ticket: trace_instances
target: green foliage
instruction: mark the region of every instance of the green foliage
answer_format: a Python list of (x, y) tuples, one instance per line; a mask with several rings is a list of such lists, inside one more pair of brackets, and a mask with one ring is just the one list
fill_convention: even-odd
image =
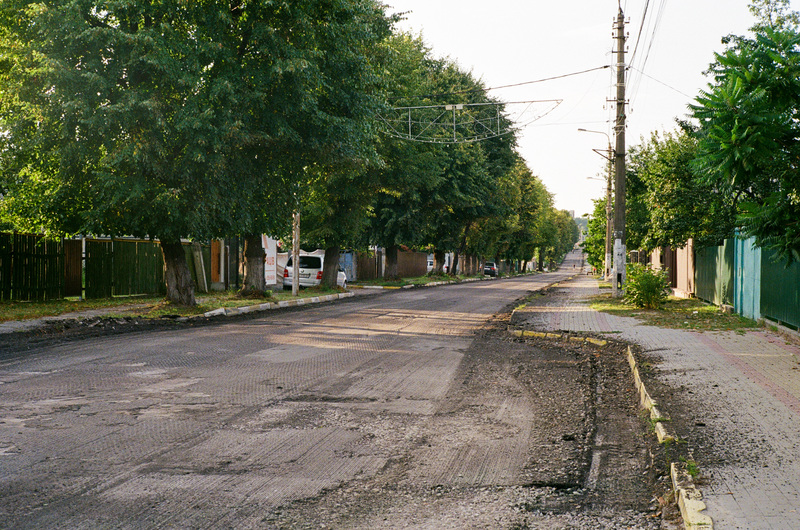
[(588, 227), (587, 236), (583, 244), (584, 251), (586, 252), (588, 263), (593, 267), (599, 270), (604, 270), (605, 262), (605, 252), (606, 226), (607, 222), (606, 213), (606, 199), (594, 199), (594, 209), (588, 220)]
[(800, 24), (800, 17), (797, 12), (790, 10), (790, 0), (751, 0), (749, 9), (753, 15), (757, 18), (757, 23), (750, 29), (754, 31), (760, 31), (768, 28), (774, 30), (782, 28), (796, 30)]
[(787, 260), (800, 259), (800, 226), (795, 222), (800, 216), (800, 182), (797, 178), (797, 161), (800, 154), (800, 36), (794, 28), (765, 27), (756, 32), (755, 39), (734, 38), (725, 53), (716, 55), (716, 63), (710, 68), (715, 80), (707, 92), (703, 92), (692, 107), (693, 115), (700, 123), (698, 134), (698, 154), (695, 167), (707, 184), (738, 199), (742, 214), (737, 221), (744, 234), (755, 236), (758, 245), (774, 249)]
[(653, 309), (660, 307), (667, 299), (671, 290), (664, 270), (654, 270), (647, 266), (639, 264), (629, 264), (627, 271), (627, 280), (625, 292), (625, 301), (638, 307)]
[[(379, 167), (370, 168), (371, 180), (375, 185), (372, 215), (367, 242), (387, 247), (401, 244), (412, 247), (432, 247), (438, 250), (483, 253), (492, 243), (486, 241), (484, 229), (494, 221), (511, 215), (515, 204), (506, 201), (510, 196), (508, 182), (514, 179), (513, 171), (519, 159), (514, 151), (515, 137), (510, 135), (472, 143), (460, 143), (447, 145), (409, 141), (386, 135), (380, 138), (378, 148), (384, 163)], [(389, 75), (389, 99), (395, 106), (414, 106), (481, 103), (491, 102), (482, 85), (472, 74), (462, 70), (452, 60), (431, 58), (428, 50), (420, 39), (401, 34), (391, 38), (388, 46), (393, 59), (385, 65)], [(463, 112), (471, 112), (468, 106)]]
[(384, 6), (375, 1), (324, 0), (232, 3), (214, 0), (200, 2), (132, 0), (126, 1), (6, 0), (0, 13), (0, 166), (3, 217), (19, 227), (66, 233), (80, 232), (158, 237), (163, 241), (256, 233), (285, 234), (298, 190), (306, 181), (305, 167), (324, 167), (328, 176), (343, 166), (375, 162), (375, 113), (383, 107), (382, 76), (372, 54), (391, 31), (391, 20), (384, 15)]
[(633, 187), (638, 196), (635, 208), (640, 218), (640, 236), (637, 247), (649, 250), (664, 246), (681, 249), (692, 238), (698, 246), (715, 245), (733, 233), (735, 211), (731, 196), (712, 184), (700, 179), (691, 166), (697, 154), (697, 140), (686, 131), (681, 131), (663, 134), (653, 133), (649, 140), (631, 149), (630, 161), (631, 173), (636, 175), (639, 187)]

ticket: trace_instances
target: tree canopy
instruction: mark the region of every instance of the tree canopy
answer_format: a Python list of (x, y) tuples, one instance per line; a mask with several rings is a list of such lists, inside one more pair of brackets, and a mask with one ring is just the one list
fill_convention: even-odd
[[(44, 3), (8, 0), (2, 13), (0, 83), (5, 97), (0, 117), (7, 133), (0, 163), (4, 177), (4, 211), (20, 226), (40, 227), (54, 233), (98, 233), (155, 237), (170, 245), (186, 238), (285, 231), (298, 185), (303, 182), (303, 168), (311, 164), (335, 166), (344, 161), (374, 159), (375, 112), (384, 101), (379, 93), (380, 77), (370, 53), (390, 33), (391, 23), (383, 14), (383, 6), (374, 1), (320, 0), (233, 4), (216, 0), (185, 2), (55, 0)], [(179, 301), (193, 303), (190, 286), (181, 285)]]
[(692, 107), (693, 116), (699, 121), (698, 140), (698, 154), (695, 165), (704, 183), (733, 197), (739, 209), (739, 224), (744, 234), (755, 236), (758, 245), (771, 248), (787, 259), (800, 259), (800, 181), (797, 177), (797, 161), (800, 156), (800, 125), (800, 34), (792, 29), (766, 27), (757, 31), (754, 39), (735, 39), (725, 52), (716, 56), (716, 63), (712, 66), (713, 82)]
[[(337, 251), (340, 246), (407, 246), (525, 261), (563, 253), (574, 231), (566, 218), (552, 207), (552, 197), (516, 151), (516, 137), (501, 102), (491, 97), (481, 81), (449, 59), (435, 58), (419, 37), (397, 32), (378, 0), (309, 0), (268, 2), (113, 0), (6, 0), (0, 10), (0, 226), (53, 235), (83, 234), (126, 235), (160, 239), (165, 258), (169, 299), (182, 303), (194, 303), (193, 289), (180, 247), (181, 240), (245, 236), (248, 271), (264, 263), (259, 234), (288, 235), (292, 210), (303, 214), (304, 240)], [(495, 130), (478, 141), (456, 132), (453, 143), (414, 142), (384, 133), (381, 117), (394, 107), (425, 106), (432, 117), (445, 105), (463, 105), (457, 112), (477, 125), (490, 108)]]

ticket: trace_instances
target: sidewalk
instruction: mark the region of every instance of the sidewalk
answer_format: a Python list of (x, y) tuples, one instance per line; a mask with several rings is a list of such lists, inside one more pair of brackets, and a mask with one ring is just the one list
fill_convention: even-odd
[[(556, 287), (558, 304), (527, 307), (521, 316), (527, 324), (543, 331), (590, 332), (640, 345), (645, 357), (652, 361), (655, 380), (665, 398), (660, 409), (673, 416), (674, 427), (683, 426), (676, 434), (688, 443), (701, 472), (701, 478), (697, 481), (707, 507), (705, 514), (711, 517), (716, 529), (800, 529), (800, 348), (779, 335), (762, 329), (744, 333), (728, 332), (699, 332), (667, 329), (642, 325), (635, 319), (615, 316), (591, 310), (585, 301), (600, 293), (597, 280), (583, 274)], [(670, 403), (686, 417), (677, 422), (676, 411), (669, 411)]]

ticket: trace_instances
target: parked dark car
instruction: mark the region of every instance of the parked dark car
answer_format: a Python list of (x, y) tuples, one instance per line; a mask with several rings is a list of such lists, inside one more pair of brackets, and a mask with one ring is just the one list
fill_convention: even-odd
[(486, 262), (484, 266), (483, 273), (490, 276), (495, 277), (497, 276), (498, 272), (497, 266), (496, 266), (495, 262)]

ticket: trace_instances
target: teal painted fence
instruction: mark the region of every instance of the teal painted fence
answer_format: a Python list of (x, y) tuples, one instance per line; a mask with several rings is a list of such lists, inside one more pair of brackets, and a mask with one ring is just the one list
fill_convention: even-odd
[(701, 299), (719, 305), (734, 305), (734, 243), (731, 239), (726, 241), (720, 246), (698, 249), (696, 253), (695, 269), (695, 295)]
[(800, 263), (788, 264), (776, 258), (774, 252), (756, 247), (753, 239), (730, 238), (721, 245), (697, 250), (695, 258), (695, 295), (699, 298), (718, 305), (732, 305), (736, 313), (751, 319), (766, 318), (794, 328), (800, 328)]
[(734, 243), (734, 264), (735, 268), (734, 275), (734, 307), (736, 312), (744, 317), (756, 320), (761, 318), (761, 288), (762, 282), (761, 249), (755, 246), (754, 238), (747, 239), (735, 238)]
[(773, 251), (763, 250), (761, 264), (761, 312), (763, 316), (783, 324), (796, 328), (800, 328), (800, 264), (795, 262), (788, 266), (785, 261), (777, 260)]

